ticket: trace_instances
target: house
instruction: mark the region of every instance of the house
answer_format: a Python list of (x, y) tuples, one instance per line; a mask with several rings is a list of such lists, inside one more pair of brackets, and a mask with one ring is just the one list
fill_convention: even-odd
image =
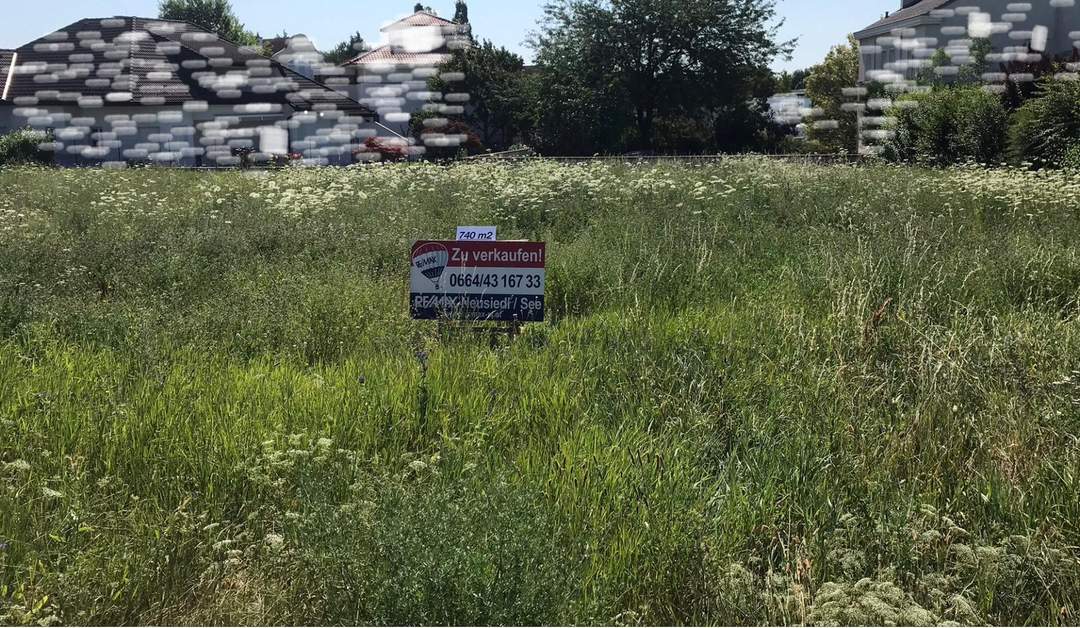
[(404, 135), (410, 135), (409, 124), (413, 114), (425, 110), (451, 115), (463, 113), (463, 104), (443, 102), (443, 95), (429, 91), (428, 80), (439, 73), (437, 68), (451, 59), (453, 51), (473, 45), (468, 24), (460, 24), (443, 18), (428, 10), (418, 10), (413, 13), (382, 28), (384, 43), (357, 56), (319, 78), (329, 85), (341, 90), (353, 99), (375, 111), (387, 126)]
[(5, 76), (0, 101), (0, 132), (27, 126), (50, 133), (52, 141), (42, 146), (53, 151), (61, 165), (155, 163), (177, 165), (236, 165), (245, 160), (264, 161), (298, 153), (311, 163), (351, 163), (365, 138), (382, 133), (375, 112), (343, 94), (294, 71), (282, 63), (189, 23), (136, 17), (111, 17), (80, 20), (12, 51), (0, 52), (0, 76)]
[(860, 82), (877, 81), (888, 83), (912, 79), (921, 69), (930, 66), (939, 49), (950, 55), (951, 63), (935, 71), (944, 76), (957, 73), (959, 67), (971, 61), (972, 39), (989, 39), (991, 46), (989, 62), (1034, 61), (1043, 57), (1071, 57), (1080, 42), (1080, 8), (1075, 0), (1030, 0), (1022, 3), (1012, 0), (981, 0), (976, 3), (965, 0), (901, 0), (901, 8), (854, 34), (861, 48)]
[(7, 95), (10, 89), (14, 76), (12, 70), (16, 57), (16, 52), (12, 50), (0, 49), (0, 132), (14, 127), (14, 121), (13, 106), (7, 99)]
[(325, 64), (325, 56), (319, 52), (312, 41), (304, 33), (291, 36), (286, 36), (265, 40), (264, 44), (269, 50), (272, 59), (309, 79), (315, 79), (319, 69)]
[(768, 98), (767, 103), (772, 117), (778, 124), (796, 127), (798, 132), (801, 137), (805, 128), (800, 125), (812, 112), (812, 103), (804, 89), (783, 93), (778, 93)]

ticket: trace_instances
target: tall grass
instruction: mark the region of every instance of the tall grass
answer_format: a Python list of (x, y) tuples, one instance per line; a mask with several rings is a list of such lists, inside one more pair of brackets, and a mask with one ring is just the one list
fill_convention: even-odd
[[(1080, 249), (1080, 185), (1070, 173), (800, 166), (747, 159), (700, 167), (420, 165), (270, 174), (5, 170), (0, 175), (0, 521), (0, 623), (412, 624), (607, 623), (1076, 624), (1080, 619)], [(511, 344), (407, 320), (407, 249), (413, 239), (448, 236), (456, 224), (498, 224), (502, 236), (549, 242), (549, 323), (529, 327)]]

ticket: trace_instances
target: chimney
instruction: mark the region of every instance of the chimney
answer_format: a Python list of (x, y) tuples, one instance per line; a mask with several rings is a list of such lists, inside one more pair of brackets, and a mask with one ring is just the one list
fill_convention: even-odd
[(902, 4), (901, 9), (905, 9), (915, 5), (922, 1), (920, 0), (902, 0)]

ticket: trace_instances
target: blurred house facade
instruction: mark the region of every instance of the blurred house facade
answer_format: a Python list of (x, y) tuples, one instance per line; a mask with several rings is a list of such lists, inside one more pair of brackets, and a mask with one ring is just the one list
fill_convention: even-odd
[(472, 46), (471, 30), (468, 24), (456, 23), (424, 8), (381, 28), (384, 42), (369, 50), (364, 51), (337, 68), (323, 70), (320, 79), (378, 114), (382, 123), (404, 136), (410, 136), (410, 121), (415, 113), (426, 111), (448, 115), (462, 113), (462, 103), (444, 103), (442, 94), (430, 91), (428, 80), (439, 74), (439, 67), (449, 61), (454, 51)]
[(1053, 58), (1071, 58), (1080, 44), (1080, 8), (1075, 0), (1030, 0), (1026, 2), (1007, 0), (900, 0), (901, 7), (855, 34), (861, 49), (860, 81), (888, 83), (912, 79), (923, 69), (931, 66), (933, 57), (940, 49), (949, 55), (951, 61), (935, 71), (944, 77), (958, 73), (960, 67), (971, 62), (971, 43), (977, 39), (990, 40), (991, 51), (987, 59), (992, 69), (1011, 61), (1034, 62), (1045, 56)]
[(369, 108), (257, 51), (234, 44), (190, 23), (147, 18), (118, 16), (80, 20), (14, 50), (0, 52), (0, 132), (27, 127), (46, 133), (50, 139), (45, 145), (60, 165), (81, 165), (151, 163), (187, 166), (230, 166), (299, 156), (313, 163), (351, 163), (364, 138), (378, 134), (376, 114)]

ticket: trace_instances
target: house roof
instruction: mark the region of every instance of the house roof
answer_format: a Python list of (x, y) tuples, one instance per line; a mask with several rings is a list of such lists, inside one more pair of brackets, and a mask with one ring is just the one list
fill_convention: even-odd
[(461, 26), (452, 21), (447, 20), (427, 11), (419, 11), (382, 28), (381, 32), (387, 32), (406, 28), (419, 27), (441, 26), (458, 27)]
[(311, 39), (302, 34), (292, 36), (283, 38), (275, 38), (268, 40), (264, 40), (263, 44), (269, 48), (272, 58), (278, 58), (289, 55), (322, 56)]
[(333, 89), (305, 77), (249, 47), (240, 46), (202, 28), (186, 22), (133, 17), (85, 18), (19, 48), (8, 98), (18, 105), (78, 104), (82, 106), (179, 105), (186, 103), (279, 105), (295, 110), (338, 109), (374, 117), (374, 112)]
[(325, 62), (325, 55), (318, 50), (310, 39), (303, 35), (298, 35), (287, 39), (283, 47), (273, 53), (271, 58), (288, 66), (295, 62), (310, 64), (321, 64)]
[(854, 34), (857, 40), (870, 36), (875, 32), (879, 32), (887, 28), (906, 20), (923, 16), (928, 14), (932, 11), (939, 9), (955, 0), (922, 0), (892, 13)]
[(452, 55), (445, 53), (414, 53), (400, 51), (389, 45), (385, 45), (363, 53), (344, 64), (345, 66), (372, 64), (390, 64), (420, 66), (436, 66), (441, 65), (450, 59)]
[[(293, 37), (294, 36), (284, 36), (282, 37), (276, 37), (263, 40), (263, 45), (268, 48), (271, 55), (275, 55), (285, 49), (289, 44)], [(305, 37), (302, 35), (297, 35), (297, 37)]]
[(15, 50), (0, 49), (0, 101), (6, 100), (6, 95), (9, 85), (10, 69), (15, 58)]

